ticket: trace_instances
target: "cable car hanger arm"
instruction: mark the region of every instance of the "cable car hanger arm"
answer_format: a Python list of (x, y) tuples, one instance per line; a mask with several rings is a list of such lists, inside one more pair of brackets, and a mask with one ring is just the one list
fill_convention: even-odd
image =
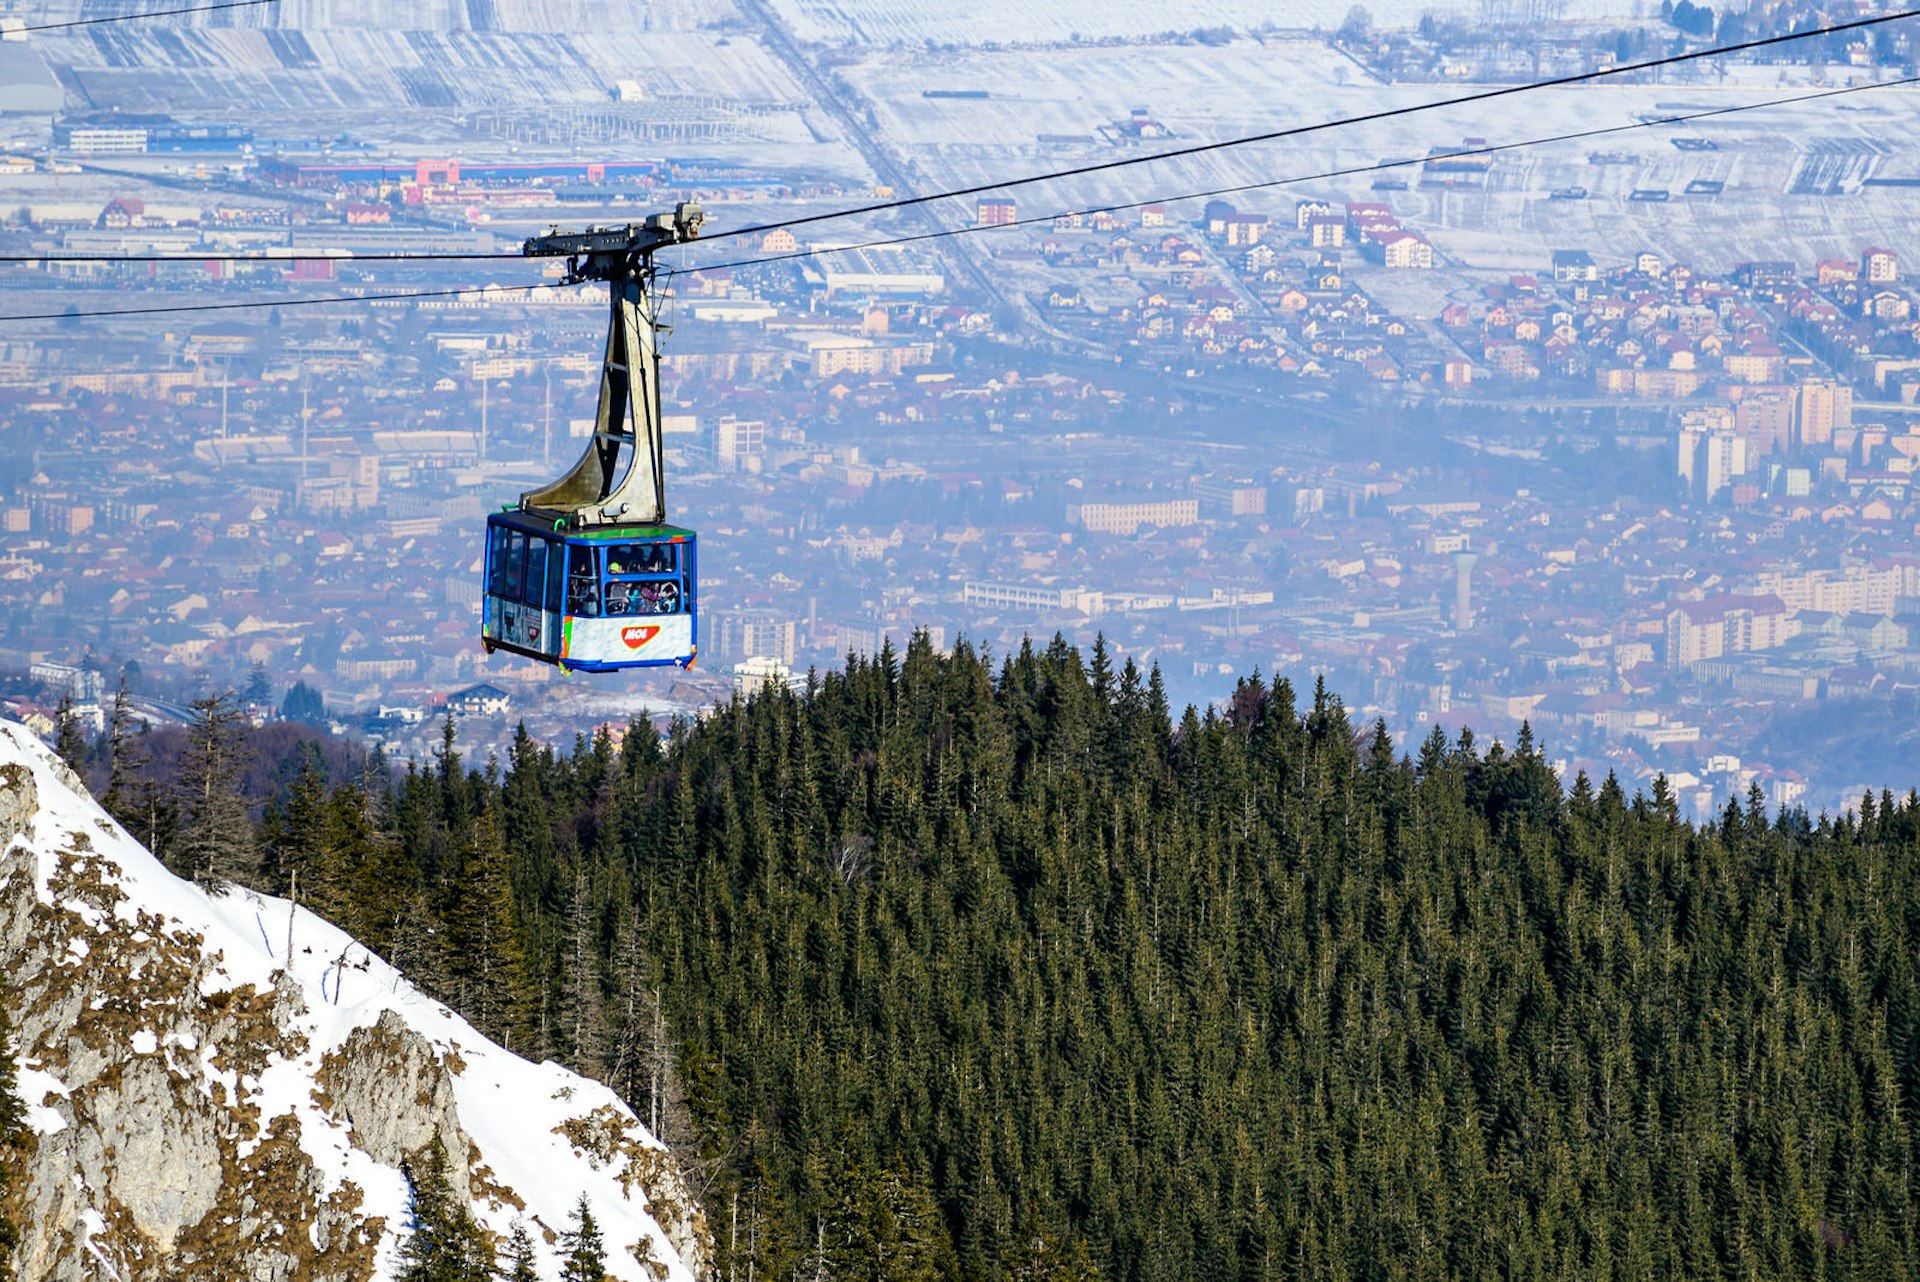
[[(581, 457), (564, 477), (521, 495), (520, 507), (553, 520), (556, 528), (634, 524), (665, 524), (663, 427), (659, 385), (658, 322), (654, 303), (652, 255), (659, 249), (695, 239), (705, 218), (700, 206), (689, 202), (639, 224), (562, 234), (557, 228), (526, 240), (522, 250), (528, 257), (567, 257), (567, 284), (601, 280), (610, 283), (610, 316), (594, 430)], [(619, 472), (621, 447), (630, 444), (634, 451), (624, 475)]]

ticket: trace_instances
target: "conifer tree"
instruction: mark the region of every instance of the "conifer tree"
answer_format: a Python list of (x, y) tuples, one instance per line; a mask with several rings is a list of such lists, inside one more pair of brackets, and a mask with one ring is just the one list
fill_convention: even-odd
[(324, 726), (327, 721), (327, 713), (322, 695), (303, 681), (298, 681), (285, 693), (280, 708), (280, 714), (283, 719), (309, 725)]
[(539, 1282), (534, 1244), (523, 1220), (515, 1219), (506, 1247), (505, 1257), (498, 1275), (502, 1282)]
[(587, 1197), (582, 1192), (573, 1211), (570, 1226), (559, 1235), (559, 1247), (562, 1263), (560, 1282), (605, 1282), (605, 1248), (600, 1229), (592, 1214)]
[(248, 680), (241, 697), (247, 705), (261, 706), (268, 705), (271, 698), (271, 682), (264, 662), (256, 660), (249, 670)]
[(179, 783), (180, 831), (172, 853), (175, 870), (208, 886), (222, 886), (236, 879), (250, 877), (256, 870), (255, 834), (239, 784), (242, 737), (239, 712), (229, 690), (195, 700), (191, 706), (194, 714)]
[(425, 1150), (409, 1161), (404, 1169), (409, 1185), (408, 1237), (402, 1245), (398, 1282), (490, 1282), (494, 1272), (491, 1251), (469, 1208), (454, 1192), (448, 1178), (448, 1155), (438, 1133)]
[(283, 801), (269, 812), (261, 830), (261, 845), (265, 853), (264, 879), (267, 888), (282, 895), (290, 891), (297, 875), (303, 897), (311, 903), (332, 905), (336, 889), (330, 882), (336, 870), (329, 844), (331, 808), (324, 769), (317, 749), (309, 745), (299, 774), (287, 789)]
[(607, 1075), (607, 1037), (605, 1004), (601, 984), (596, 915), (585, 867), (576, 865), (568, 900), (566, 955), (561, 1011), (570, 1068), (601, 1080)]
[(123, 671), (114, 699), (107, 732), (108, 769), (109, 773), (107, 788), (101, 799), (104, 809), (131, 832), (138, 833), (138, 809), (135, 803), (135, 780), (146, 765), (146, 754), (140, 749), (138, 732), (134, 729), (127, 677)]
[(531, 976), (513, 889), (511, 860), (501, 839), (494, 806), (487, 806), (471, 821), (457, 861), (461, 874), (446, 878), (440, 910), (453, 1000), (480, 1030), (511, 1048), (525, 1043), (524, 1029), (529, 1017)]
[(664, 1059), (664, 1015), (653, 987), (641, 926), (633, 909), (623, 908), (616, 929), (613, 962), (616, 986), (615, 1039), (607, 1081), (657, 1135), (659, 1126), (660, 1059)]
[(17, 1067), (10, 1020), (5, 1007), (4, 994), (0, 992), (0, 1282), (13, 1282), (15, 1274), (12, 1264), (13, 1251), (18, 1239), (18, 1230), (9, 1213), (13, 1203), (10, 1193), (20, 1174), (19, 1163), (26, 1135), (24, 1104), (18, 1094)]
[(1005, 1262), (1005, 1282), (1098, 1282), (1099, 1272), (1092, 1263), (1082, 1241), (1064, 1242), (1041, 1217), (1037, 1207), (1029, 1206), (1026, 1219)]
[[(324, 866), (316, 888), (336, 907), (328, 914), (368, 947), (391, 958), (399, 922), (412, 903), (414, 888), (421, 876), (420, 853), (406, 849), (402, 840), (388, 830), (384, 793), (376, 777), (363, 777), (360, 781), (337, 788), (331, 793)], [(317, 911), (324, 911), (317, 894), (312, 902)]]
[(55, 713), (56, 731), (55, 749), (58, 756), (84, 781), (87, 767), (87, 746), (85, 737), (70, 694), (64, 694), (61, 699)]

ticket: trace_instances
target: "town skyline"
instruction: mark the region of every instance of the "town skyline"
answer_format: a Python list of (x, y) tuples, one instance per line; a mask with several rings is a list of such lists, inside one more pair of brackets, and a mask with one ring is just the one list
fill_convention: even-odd
[[(382, 268), (341, 253), (512, 253), (529, 229), (636, 218), (696, 199), (722, 228), (776, 223), (903, 193), (1139, 152), (1233, 128), (1143, 84), (1067, 123), (1029, 113), (1023, 150), (996, 143), (1031, 49), (975, 47), (934, 78), (923, 59), (851, 39), (843, 72), (813, 69), (830, 38), (785, 12), (751, 7), (685, 24), (685, 39), (749, 41), (757, 99), (663, 92), (673, 72), (605, 78), (598, 105), (569, 106), (564, 144), (496, 108), (436, 122), (380, 107), (302, 122), (145, 107), (132, 76), (99, 70), (102, 36), (31, 42), (60, 85), (88, 84), (93, 109), (13, 113), (5, 251), (12, 308), (57, 319), (10, 323), (0, 341), (0, 427), (17, 446), (0, 516), (0, 667), (18, 674), (16, 711), (45, 716), (57, 691), (32, 676), (135, 661), (161, 702), (268, 673), (276, 698), (297, 681), (321, 692), (343, 726), (423, 756), (448, 696), (484, 684), (510, 696), (505, 714), (469, 718), (483, 747), (521, 718), (548, 739), (648, 711), (692, 715), (718, 697), (928, 634), (1007, 653), (1055, 635), (1160, 669), (1175, 701), (1220, 704), (1243, 674), (1328, 679), (1358, 722), (1384, 721), (1407, 751), (1436, 726), (1511, 739), (1527, 721), (1564, 777), (1613, 771), (1632, 789), (1663, 774), (1695, 815), (1759, 786), (1772, 803), (1836, 810), (1920, 774), (1920, 749), (1898, 725), (1920, 663), (1920, 567), (1912, 492), (1920, 354), (1896, 226), (1914, 210), (1914, 183), (1887, 142), (1910, 107), (1911, 44), (1896, 23), (1805, 59), (1741, 63), (1719, 81), (1568, 91), (1528, 127), (1547, 132), (1589, 94), (1639, 123), (1616, 144), (1486, 153), (1507, 135), (1473, 121), (1439, 123), (1409, 164), (1358, 130), (1363, 173), (1207, 200), (1141, 201), (1104, 213), (1100, 189), (969, 197), (938, 216), (980, 234), (847, 254), (839, 227), (780, 229), (690, 252), (673, 279), (666, 387), (670, 509), (702, 534), (702, 662), (690, 677), (590, 684), (479, 651), (479, 526), (487, 510), (565, 467), (589, 414), (605, 294), (544, 289), (520, 262)], [(1393, 95), (1515, 76), (1514, 46), (1440, 20), (1391, 27), (1353, 16), (1320, 32), (1233, 29), (1062, 43), (1075, 93), (1114, 52), (1148, 47), (1170, 69), (1204, 55), (1248, 80), (1289, 58), (1334, 93)], [(1671, 13), (1564, 18), (1534, 77), (1711, 43)], [(1821, 127), (1783, 152), (1764, 111), (1663, 124), (1728, 100), (1731, 91), (1861, 91), (1775, 111)], [(61, 255), (268, 254), (261, 263), (116, 264), (59, 259)], [(285, 308), (138, 317), (140, 307), (214, 304), (238, 292)], [(1726, 38), (1803, 25), (1804, 13), (1747, 14)], [(480, 291), (310, 308), (324, 295)], [(917, 212), (868, 220), (886, 240), (920, 233)], [(1288, 161), (1301, 174), (1341, 167), (1310, 148)], [(195, 36), (234, 57), (239, 28)], [(980, 146), (958, 144), (960, 119), (982, 123)]]

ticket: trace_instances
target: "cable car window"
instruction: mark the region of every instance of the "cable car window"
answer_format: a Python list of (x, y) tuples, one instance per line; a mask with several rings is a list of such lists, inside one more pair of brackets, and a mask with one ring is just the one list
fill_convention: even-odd
[(491, 530), (489, 557), (489, 574), (488, 591), (494, 595), (503, 595), (505, 590), (506, 560), (506, 552), (509, 532), (504, 526), (494, 526)]
[(541, 608), (546, 575), (547, 540), (540, 538), (530, 538), (528, 544), (523, 601), (537, 609)]
[(673, 544), (638, 543), (612, 546), (608, 551), (608, 574), (613, 576), (674, 573), (676, 559)]
[(563, 608), (563, 603), (567, 550), (565, 544), (552, 544), (549, 549), (547, 561), (547, 581), (544, 599), (544, 609), (559, 613)]
[(572, 546), (570, 552), (566, 613), (577, 616), (593, 617), (599, 615), (598, 576), (594, 561), (594, 550), (588, 547)]
[(505, 579), (501, 594), (510, 600), (520, 601), (524, 577), (524, 563), (527, 540), (526, 535), (519, 531), (509, 531), (505, 559)]
[(609, 615), (653, 615), (679, 613), (682, 592), (677, 581), (657, 581), (627, 582), (609, 584), (606, 609)]

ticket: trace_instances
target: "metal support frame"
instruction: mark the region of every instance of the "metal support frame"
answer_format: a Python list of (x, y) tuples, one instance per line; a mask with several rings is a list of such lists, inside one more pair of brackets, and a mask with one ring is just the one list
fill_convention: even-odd
[[(565, 234), (555, 229), (525, 241), (522, 253), (529, 257), (568, 257), (567, 284), (596, 280), (609, 283), (610, 317), (594, 431), (585, 452), (563, 478), (521, 495), (520, 509), (552, 517), (558, 525), (577, 527), (610, 524), (663, 524), (666, 520), (664, 493), (664, 451), (657, 336), (662, 328), (655, 307), (653, 255), (658, 249), (696, 239), (705, 216), (698, 204), (682, 203), (670, 214), (655, 215), (644, 223)], [(631, 447), (630, 463), (622, 475), (619, 457), (623, 446)]]

